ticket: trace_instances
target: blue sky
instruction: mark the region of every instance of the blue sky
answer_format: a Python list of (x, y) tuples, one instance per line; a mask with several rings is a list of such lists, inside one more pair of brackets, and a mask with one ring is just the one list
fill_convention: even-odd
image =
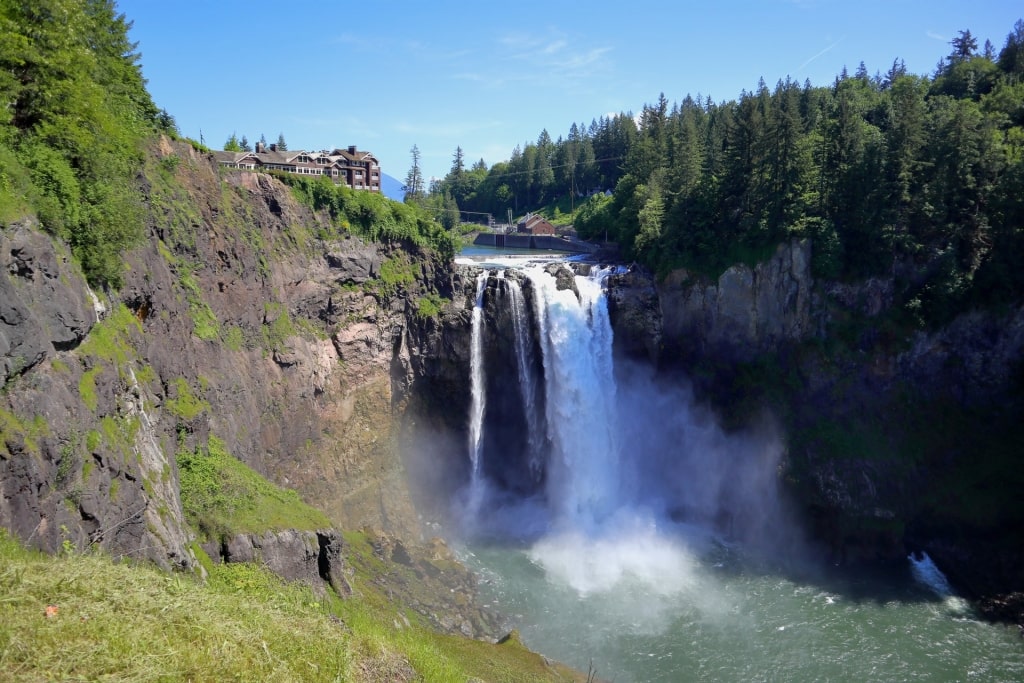
[(545, 127), (553, 139), (566, 135), (571, 124), (618, 112), (637, 112), (664, 92), (670, 102), (700, 93), (717, 101), (735, 99), (743, 89), (753, 90), (762, 76), (770, 87), (785, 76), (819, 85), (829, 84), (845, 65), (852, 74), (863, 60), (871, 74), (886, 71), (898, 56), (912, 73), (931, 74), (959, 29), (969, 29), (980, 44), (989, 38), (998, 52), (1024, 8), (1019, 0), (915, 1), (750, 0), (575, 2), (519, 0), (512, 2), (441, 0), (434, 2), (293, 0), (289, 4), (256, 0), (119, 0), (118, 7), (135, 24), (129, 36), (139, 43), (144, 74), (156, 103), (174, 115), (183, 133), (220, 149), (232, 131), (254, 142), (263, 134), (272, 143), (282, 131), (291, 149), (319, 149), (356, 145), (377, 155), (385, 172), (402, 180), (410, 167), (410, 147), (417, 144), (426, 176), (444, 176), (459, 145), (469, 162), (483, 158), (488, 165), (508, 159), (515, 145), (535, 140)]

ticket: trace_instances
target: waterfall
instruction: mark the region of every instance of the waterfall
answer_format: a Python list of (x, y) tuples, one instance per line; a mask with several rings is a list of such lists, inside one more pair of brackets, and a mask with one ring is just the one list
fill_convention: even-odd
[(948, 598), (953, 597), (955, 593), (945, 576), (925, 551), (918, 554), (913, 553), (907, 556), (913, 577), (920, 583), (928, 588), (941, 598)]
[(532, 476), (535, 481), (539, 479), (543, 466), (542, 440), (543, 434), (539, 417), (535, 408), (537, 401), (537, 382), (534, 376), (534, 357), (532, 340), (530, 334), (530, 324), (529, 315), (520, 283), (514, 278), (510, 278), (505, 281), (508, 288), (514, 331), (515, 348), (520, 392), (528, 430), (528, 460)]
[[(687, 591), (695, 570), (694, 552), (713, 551), (712, 536), (720, 532), (753, 541), (761, 547), (798, 547), (798, 536), (788, 533), (776, 495), (777, 467), (782, 451), (771, 432), (727, 435), (695, 405), (688, 388), (652, 382), (654, 370), (627, 359), (615, 364), (606, 286), (611, 271), (594, 267), (587, 276), (567, 274), (567, 266), (527, 265), (518, 273), (497, 273), (488, 297), (484, 275), (478, 279), (472, 331), (472, 391), (469, 450), (472, 469), (467, 505), (461, 509), (465, 526), (471, 533), (530, 541), (529, 560), (582, 594), (611, 590), (623, 580), (636, 581), (658, 594)], [(486, 298), (487, 329), (482, 320)]]
[(471, 398), (469, 432), (469, 450), (471, 465), (470, 494), (470, 510), (475, 512), (481, 501), (482, 494), (481, 459), (481, 443), (485, 411), (484, 390), (484, 372), (482, 359), (483, 303), (487, 275), (485, 271), (478, 274), (475, 303), (472, 315), (471, 346)]
[(592, 529), (613, 512), (618, 504), (618, 461), (617, 426), (612, 358), (612, 335), (602, 283), (604, 272), (590, 278), (576, 276), (579, 299), (572, 290), (558, 290), (555, 278), (541, 268), (532, 268), (526, 272), (534, 286), (539, 327), (541, 331), (546, 403), (547, 435), (553, 451), (547, 457), (549, 472), (547, 496), (556, 524), (576, 529)]

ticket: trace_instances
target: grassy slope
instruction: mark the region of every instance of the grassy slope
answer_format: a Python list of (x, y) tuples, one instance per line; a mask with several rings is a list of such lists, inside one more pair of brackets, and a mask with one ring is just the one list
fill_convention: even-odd
[[(343, 601), (332, 595), (318, 599), (306, 586), (285, 584), (259, 567), (248, 565), (217, 565), (205, 584), (185, 575), (163, 573), (149, 567), (115, 563), (100, 554), (46, 556), (27, 550), (4, 534), (0, 536), (0, 680), (158, 680), (391, 681), (414, 680), (463, 682), (474, 677), (489, 681), (550, 681), (583, 680), (578, 674), (549, 667), (540, 656), (529, 652), (513, 640), (503, 646), (438, 634), (401, 615), (372, 585), (357, 574), (356, 587), (360, 597)], [(54, 615), (46, 616), (49, 604), (57, 608)]]

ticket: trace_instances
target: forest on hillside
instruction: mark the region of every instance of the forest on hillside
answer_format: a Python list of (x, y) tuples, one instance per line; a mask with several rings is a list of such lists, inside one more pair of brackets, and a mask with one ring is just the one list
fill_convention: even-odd
[(134, 44), (126, 37), (130, 24), (110, 0), (0, 0), (0, 126), (0, 221), (5, 224), (34, 214), (48, 231), (70, 244), (92, 285), (117, 285), (121, 277), (121, 252), (143, 236), (143, 200), (135, 179), (144, 159), (145, 141), (160, 128), (173, 128), (173, 119), (156, 108), (145, 86)]
[(785, 78), (720, 104), (696, 95), (670, 104), (663, 94), (638, 114), (626, 113), (571, 126), (567, 136), (553, 140), (545, 129), (536, 141), (513, 150), (510, 160), (487, 168), (482, 160), (467, 168), (460, 148), (447, 176), (426, 192), (413, 182), (407, 201), (431, 200), (450, 208), (504, 215), (509, 208), (519, 214), (572, 194), (579, 202), (572, 218), (580, 236), (618, 242), (625, 256), (661, 273), (681, 265), (714, 274), (734, 261), (753, 261), (782, 240), (799, 236), (813, 238), (815, 274), (827, 278), (894, 277), (908, 315), (918, 324), (938, 324), (973, 302), (1004, 303), (1019, 300), (1024, 290), (1024, 83), (1024, 21), (1017, 22), (998, 52), (988, 40), (982, 47), (969, 31), (960, 31), (930, 77), (910, 74), (898, 58), (885, 73), (870, 75), (863, 64), (852, 74), (844, 70), (830, 85), (818, 87)]

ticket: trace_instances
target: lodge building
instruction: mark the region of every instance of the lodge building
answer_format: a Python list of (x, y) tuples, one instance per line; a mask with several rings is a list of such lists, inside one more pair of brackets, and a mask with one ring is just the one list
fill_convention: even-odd
[(379, 162), (372, 153), (358, 150), (354, 145), (344, 149), (324, 150), (316, 152), (298, 151), (279, 151), (274, 143), (266, 147), (258, 142), (254, 151), (244, 152), (214, 151), (214, 156), (219, 164), (225, 167), (252, 170), (275, 170), (299, 175), (328, 176), (335, 184), (343, 184), (354, 190), (381, 191), (381, 174)]

